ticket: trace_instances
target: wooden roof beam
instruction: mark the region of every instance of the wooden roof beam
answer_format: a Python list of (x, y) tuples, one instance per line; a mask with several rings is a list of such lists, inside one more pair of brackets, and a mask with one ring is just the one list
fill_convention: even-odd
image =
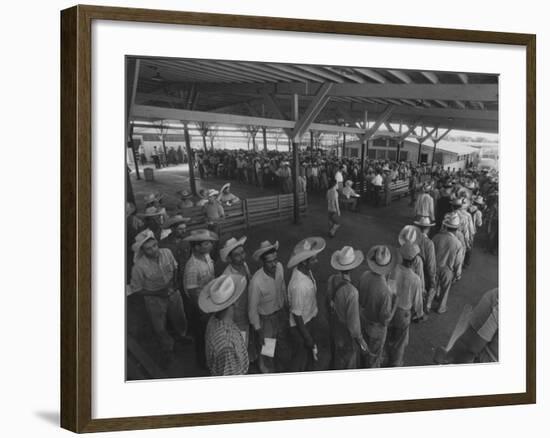
[(386, 78), (373, 70), (366, 68), (354, 68), (355, 71), (360, 73), (365, 76), (379, 83), (385, 83), (387, 82)]
[(292, 133), (291, 141), (298, 141), (301, 137), (309, 128), (315, 119), (326, 105), (330, 98), (329, 94), (333, 84), (331, 83), (324, 83), (312, 102), (311, 102), (303, 115), (297, 120)]

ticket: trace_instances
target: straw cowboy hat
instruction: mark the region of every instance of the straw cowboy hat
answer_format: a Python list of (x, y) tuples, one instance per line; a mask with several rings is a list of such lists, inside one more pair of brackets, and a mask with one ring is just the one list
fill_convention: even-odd
[(430, 183), (424, 183), (422, 189), (423, 187), (424, 192), (429, 192), (432, 188)]
[(166, 220), (167, 221), (163, 224), (163, 228), (167, 229), (177, 225), (185, 224), (191, 221), (191, 218), (187, 217), (184, 217), (180, 215), (176, 215), (172, 217)]
[(325, 249), (326, 245), (326, 241), (320, 237), (309, 237), (299, 242), (294, 248), (292, 255), (287, 264), (287, 268), (289, 269), (310, 258), (316, 255)]
[(467, 198), (460, 198), (460, 197), (453, 200), (452, 203), (453, 206), (459, 206), (463, 208), (464, 208), (467, 206), (468, 202), (466, 199)]
[(412, 225), (405, 225), (399, 234), (398, 239), (400, 245), (403, 245), (408, 242), (412, 242), (413, 243), (417, 241), (418, 237), (418, 233), (416, 228)]
[(261, 256), (265, 253), (272, 250), (273, 249), (278, 250), (279, 246), (279, 242), (277, 241), (273, 244), (266, 240), (267, 241), (263, 241), (260, 245), (260, 248), (253, 253), (253, 258), (255, 261), (259, 261)]
[(165, 209), (152, 206), (146, 208), (144, 213), (139, 214), (139, 216), (144, 217), (153, 217), (163, 215), (165, 211)]
[(229, 307), (238, 300), (245, 289), (247, 282), (246, 277), (240, 275), (228, 274), (214, 279), (204, 286), (199, 295), (198, 302), (200, 309), (206, 313), (214, 313), (225, 309)]
[(218, 191), (214, 189), (209, 189), (207, 193), (207, 197), (210, 198), (210, 197), (219, 195), (219, 191)]
[(225, 184), (221, 187), (220, 192), (221, 193), (223, 193), (225, 189), (226, 189), (230, 188), (231, 184), (231, 182), (230, 184), (229, 182)]
[(476, 196), (475, 198), (474, 196), (473, 203), (474, 203), (478, 205), (483, 205), (485, 204), (484, 200), (482, 196)]
[(150, 193), (144, 197), (144, 201), (146, 205), (153, 202), (161, 200), (164, 196), (164, 195), (158, 192), (154, 193)]
[(219, 250), (220, 255), (220, 259), (225, 263), (227, 262), (227, 258), (230, 253), (235, 249), (238, 247), (243, 246), (247, 239), (247, 238), (248, 237), (244, 236), (243, 237), (237, 240), (237, 239), (233, 237), (226, 241), (223, 247)]
[(383, 245), (376, 245), (370, 249), (367, 255), (367, 263), (371, 271), (380, 275), (384, 275), (392, 271), (395, 266), (400, 260), (400, 256), (394, 247), (391, 247)]
[(156, 239), (152, 231), (148, 229), (145, 229), (136, 235), (134, 244), (132, 245), (132, 249), (135, 253), (139, 252), (143, 244), (149, 240), (153, 239), (157, 240)]
[(345, 185), (349, 187), (353, 186), (354, 183), (352, 182), (354, 181), (348, 180), (345, 182)]
[(452, 229), (457, 229), (460, 225), (460, 219), (457, 213), (447, 213), (442, 223), (445, 227)]
[(205, 229), (197, 229), (199, 230), (195, 230), (191, 231), (191, 234), (183, 239), (185, 241), (195, 242), (204, 241), (215, 241), (219, 240), (217, 234), (209, 230)]
[(413, 222), (416, 225), (420, 227), (431, 227), (435, 226), (435, 223), (431, 223), (430, 218), (427, 216), (421, 216), (419, 219)]
[(382, 171), (385, 172), (389, 172), (391, 171), (388, 166), (389, 165), (385, 165), (382, 167)]
[(364, 260), (364, 253), (360, 250), (355, 250), (349, 246), (345, 246), (340, 250), (338, 250), (333, 253), (331, 257), (331, 266), (335, 269), (341, 271), (349, 271), (354, 269), (360, 265)]
[(405, 260), (411, 261), (412, 260), (420, 253), (420, 249), (418, 245), (414, 243), (410, 242), (405, 242), (400, 248), (399, 250), (401, 257)]
[(188, 190), (186, 189), (184, 189), (177, 192), (176, 193), (181, 196), (181, 197), (185, 199), (188, 198), (192, 197), (192, 193)]

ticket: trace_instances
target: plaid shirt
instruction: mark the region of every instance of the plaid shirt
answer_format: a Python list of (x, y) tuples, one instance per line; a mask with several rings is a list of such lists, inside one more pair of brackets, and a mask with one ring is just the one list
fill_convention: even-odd
[(239, 375), (248, 373), (249, 360), (247, 350), (247, 346), (236, 324), (232, 321), (226, 322), (213, 315), (209, 319), (205, 334), (206, 362), (212, 376), (227, 375)]

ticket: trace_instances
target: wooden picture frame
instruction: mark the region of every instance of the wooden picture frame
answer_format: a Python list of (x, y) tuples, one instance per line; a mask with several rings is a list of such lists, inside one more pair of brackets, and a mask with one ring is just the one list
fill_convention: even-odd
[[(76, 6), (61, 12), (61, 322), (61, 426), (75, 432), (89, 432), (280, 420), (448, 409), (535, 403), (536, 399), (536, 172), (536, 79), (535, 75), (536, 35), (523, 34), (371, 24), (264, 17), (87, 6)], [(527, 182), (526, 308), (526, 391), (522, 393), (328, 405), (171, 415), (92, 419), (92, 271), (91, 267), (92, 229), (92, 164), (91, 147), (92, 125), (91, 54), (92, 24), (93, 20), (105, 20), (271, 30), (446, 41), (517, 45), (526, 47), (526, 108)]]

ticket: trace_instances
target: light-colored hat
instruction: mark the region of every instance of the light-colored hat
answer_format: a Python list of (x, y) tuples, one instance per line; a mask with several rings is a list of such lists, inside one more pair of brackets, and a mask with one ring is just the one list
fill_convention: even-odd
[(479, 205), (483, 205), (485, 204), (484, 200), (482, 196), (475, 196), (473, 200), (474, 203)]
[(227, 308), (237, 301), (245, 289), (247, 282), (246, 277), (240, 275), (226, 274), (212, 280), (204, 286), (199, 295), (198, 303), (201, 310), (206, 313), (213, 313), (223, 310)]
[(391, 171), (388, 166), (389, 165), (385, 165), (382, 167), (382, 171), (385, 172), (389, 172)]
[(412, 260), (420, 253), (420, 249), (418, 245), (414, 243), (410, 242), (406, 242), (400, 247), (399, 251), (403, 259), (408, 260), (408, 261)]
[(414, 243), (417, 241), (418, 237), (418, 232), (416, 228), (412, 225), (405, 225), (399, 234), (398, 239), (400, 245), (403, 245), (408, 242)]
[(220, 259), (225, 263), (227, 262), (227, 258), (230, 253), (235, 249), (238, 247), (243, 246), (247, 239), (247, 238), (248, 237), (244, 236), (243, 237), (237, 240), (237, 239), (233, 237), (226, 241), (223, 247), (219, 250), (220, 255)]
[(331, 257), (331, 265), (334, 269), (342, 271), (349, 271), (359, 266), (364, 260), (364, 253), (360, 250), (355, 250), (349, 246), (345, 246), (340, 250), (338, 250), (333, 253)]
[(423, 185), (423, 189), (425, 192), (429, 192), (432, 188), (431, 184), (430, 183), (426, 183)]
[(299, 242), (294, 248), (292, 255), (287, 264), (287, 268), (291, 268), (308, 259), (316, 255), (325, 249), (326, 245), (326, 241), (320, 237), (309, 237)]
[(255, 261), (259, 261), (261, 256), (265, 253), (273, 249), (278, 250), (279, 246), (279, 242), (277, 241), (273, 244), (266, 240), (267, 241), (263, 241), (260, 245), (260, 248), (253, 253), (253, 258)]
[(383, 245), (376, 245), (370, 249), (367, 255), (367, 263), (371, 271), (372, 271), (380, 275), (384, 275), (392, 271), (395, 266), (400, 260), (400, 256), (394, 247), (391, 247)]
[(184, 224), (185, 224), (191, 221), (191, 218), (187, 217), (184, 217), (180, 215), (176, 215), (172, 217), (166, 220), (167, 221), (163, 224), (163, 228), (170, 228), (177, 225)]
[(150, 229), (145, 229), (136, 235), (134, 244), (132, 246), (132, 250), (136, 253), (140, 250), (143, 244), (149, 240), (153, 239), (157, 240), (156, 239), (153, 233)]
[(154, 193), (150, 193), (144, 197), (144, 201), (146, 205), (153, 202), (158, 201), (164, 197), (164, 195), (158, 192)]
[(457, 229), (460, 225), (460, 218), (456, 212), (452, 212), (454, 213), (447, 213), (442, 223), (445, 227), (453, 229)]
[(151, 217), (158, 216), (164, 214), (165, 210), (164, 208), (158, 208), (154, 206), (151, 206), (146, 208), (144, 213), (139, 214), (139, 216), (146, 217)]
[(126, 214), (126, 219), (136, 211), (136, 209), (135, 205), (129, 202), (126, 202), (126, 206), (125, 210)]
[(420, 227), (431, 227), (435, 226), (435, 223), (432, 223), (429, 217), (427, 216), (421, 216), (419, 219), (413, 222), (416, 225)]
[(192, 230), (190, 235), (184, 238), (183, 240), (188, 241), (216, 241), (218, 240), (218, 236), (213, 232), (209, 230), (205, 229), (200, 229), (196, 230)]
[(471, 190), (475, 189), (475, 183), (472, 181), (468, 181), (465, 185), (466, 188)]
[(230, 184), (229, 182), (225, 184), (221, 187), (220, 192), (221, 193), (223, 193), (225, 189), (229, 188), (231, 186), (231, 182)]
[(208, 189), (207, 197), (217, 196), (219, 193), (218, 191), (214, 189), (210, 189), (209, 191)]
[(346, 186), (350, 186), (349, 187), (353, 186), (353, 182), (352, 180), (348, 180), (345, 182)]
[(186, 189), (184, 189), (177, 192), (183, 199), (192, 197), (192, 193), (188, 190)]

